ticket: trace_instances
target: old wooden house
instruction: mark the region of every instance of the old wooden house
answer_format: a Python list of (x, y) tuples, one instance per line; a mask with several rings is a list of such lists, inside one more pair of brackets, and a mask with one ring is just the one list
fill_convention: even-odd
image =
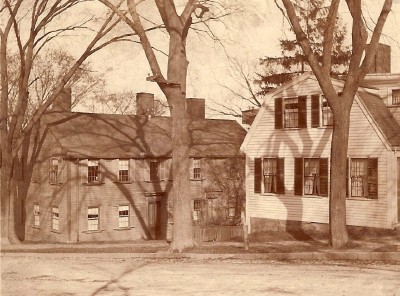
[[(241, 148), (246, 153), (246, 206), (247, 220), (252, 232), (268, 229), (289, 221), (296, 221), (300, 223), (329, 223), (329, 192), (330, 156), (332, 129), (332, 113), (315, 77), (307, 72), (275, 90), (267, 96), (250, 129)], [(400, 74), (382, 73), (367, 74), (363, 87), (359, 88), (352, 107), (349, 140), (347, 178), (347, 225), (393, 229), (400, 221)], [(338, 93), (343, 89), (343, 81), (334, 79), (334, 85)]]
[[(119, 115), (83, 113), (71, 112), (70, 97), (67, 90), (59, 99), (51, 111), (43, 117), (38, 134), (37, 145), (41, 145), (40, 153), (36, 157), (28, 193), (24, 205), (25, 209), (24, 222), (25, 240), (55, 242), (110, 241), (144, 239), (162, 239), (166, 237), (167, 227), (171, 214), (173, 190), (173, 176), (171, 166), (171, 118), (151, 115), (155, 96), (140, 92), (137, 99), (137, 115)], [(187, 194), (191, 196), (194, 222), (203, 221), (221, 213), (216, 210), (216, 201), (221, 203), (222, 191), (206, 173), (202, 166), (206, 163), (219, 163), (238, 157), (240, 147), (246, 132), (236, 121), (205, 119), (205, 110), (204, 99), (188, 99), (187, 105), (190, 116), (190, 147), (191, 167), (188, 175), (191, 181), (190, 190)], [(227, 200), (225, 204), (227, 214), (232, 206)]]

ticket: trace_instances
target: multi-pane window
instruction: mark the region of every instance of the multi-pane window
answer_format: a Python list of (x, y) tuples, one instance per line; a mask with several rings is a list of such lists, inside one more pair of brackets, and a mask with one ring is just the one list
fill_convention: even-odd
[(201, 164), (200, 159), (193, 159), (193, 178), (196, 179), (201, 179)]
[(121, 228), (125, 228), (129, 227), (129, 205), (119, 205), (118, 208), (118, 226)]
[(322, 96), (321, 108), (322, 120), (322, 125), (325, 126), (332, 126), (333, 124), (333, 114), (331, 109), (329, 106), (328, 102), (324, 96)]
[(263, 158), (263, 175), (264, 189), (264, 193), (276, 193), (277, 189), (277, 159), (275, 158)]
[(49, 181), (51, 184), (55, 184), (59, 183), (60, 165), (60, 159), (56, 158), (50, 158), (49, 171)]
[(202, 219), (202, 201), (200, 200), (193, 200), (193, 220), (196, 222), (200, 222)]
[(53, 230), (57, 230), (58, 232), (59, 228), (59, 207), (52, 207), (52, 228)]
[(88, 216), (87, 214), (88, 220), (88, 230), (99, 230), (99, 208), (97, 207), (89, 207), (88, 210)]
[(125, 160), (121, 159), (119, 161), (119, 181), (122, 182), (128, 182), (129, 180), (129, 160)]
[(95, 182), (99, 182), (100, 180), (100, 179), (99, 160), (88, 160), (88, 182), (90, 183)]
[(319, 165), (319, 159), (311, 158), (305, 158), (304, 161), (304, 194), (307, 195), (319, 195), (319, 170), (320, 172)]
[(394, 89), (396, 90), (392, 90), (392, 104), (395, 105), (400, 105), (400, 89)]
[(299, 123), (299, 109), (298, 98), (289, 98), (284, 100), (284, 107), (283, 112), (284, 110), (284, 127), (287, 128), (297, 127), (299, 126), (298, 121)]
[(153, 160), (149, 162), (150, 168), (150, 181), (159, 181), (159, 162), (157, 160)]
[(367, 191), (367, 159), (358, 159), (355, 158), (351, 159), (351, 170), (350, 174), (351, 184), (351, 196), (354, 197), (362, 197), (366, 195)]
[(34, 204), (34, 226), (39, 227), (40, 225), (40, 211), (39, 204)]

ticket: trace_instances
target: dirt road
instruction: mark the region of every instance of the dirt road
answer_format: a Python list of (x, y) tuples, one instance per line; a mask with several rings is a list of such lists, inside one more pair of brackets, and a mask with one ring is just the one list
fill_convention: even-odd
[(152, 295), (335, 295), (379, 295), (400, 296), (400, 265), (335, 263), (292, 263), (251, 261), (226, 261), (162, 260), (129, 259), (128, 255), (120, 254), (16, 254), (2, 256), (1, 267), (2, 277), (1, 281), (2, 295)]

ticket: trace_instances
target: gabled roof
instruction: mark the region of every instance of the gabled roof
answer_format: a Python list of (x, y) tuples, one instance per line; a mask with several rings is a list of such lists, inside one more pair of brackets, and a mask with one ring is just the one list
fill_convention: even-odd
[(377, 125), (390, 145), (394, 147), (400, 147), (400, 125), (391, 113), (380, 97), (376, 95), (369, 93), (365, 91), (358, 91), (359, 96), (374, 120)]
[[(400, 126), (380, 97), (372, 93), (374, 89), (366, 89), (360, 86), (358, 93), (359, 96), (379, 130), (380, 130), (387, 141), (392, 147), (400, 147)], [(259, 122), (266, 111), (267, 105), (271, 98), (278, 95), (287, 89), (295, 85), (297, 85), (310, 78), (315, 80), (315, 83), (318, 83), (315, 77), (312, 73), (308, 72), (294, 78), (289, 82), (279, 87), (275, 90), (267, 95), (260, 110), (257, 115), (241, 147), (241, 151), (245, 151), (246, 147), (252, 136)], [(343, 87), (344, 81), (339, 79), (332, 79), (333, 86)]]
[[(153, 117), (129, 115), (120, 115), (81, 113), (61, 112), (46, 115), (43, 120), (56, 140), (61, 145), (62, 155), (74, 158), (129, 158), (152, 157), (170, 157), (172, 148), (171, 139), (171, 117)], [(191, 120), (189, 125), (190, 133), (190, 157), (225, 157), (234, 156), (239, 153), (239, 148), (247, 132), (235, 121), (213, 119)]]

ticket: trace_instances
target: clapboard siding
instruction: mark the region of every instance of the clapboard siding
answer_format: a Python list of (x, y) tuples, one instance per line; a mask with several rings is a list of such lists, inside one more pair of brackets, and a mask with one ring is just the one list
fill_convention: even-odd
[[(294, 157), (330, 157), (332, 128), (311, 128), (311, 95), (321, 93), (320, 89), (314, 78), (309, 78), (276, 94), (272, 98), (268, 98), (265, 104), (265, 111), (252, 130), (245, 148), (246, 156), (246, 176), (247, 219), (254, 217), (284, 220), (291, 220), (328, 223), (329, 217), (329, 199), (325, 197), (294, 196)], [(347, 221), (349, 225), (389, 228), (393, 225), (392, 219), (388, 219), (387, 161), (390, 160), (384, 141), (375, 130), (361, 101), (356, 99), (353, 104), (350, 119), (350, 127), (348, 156), (361, 158), (374, 157), (378, 158), (378, 199), (374, 200), (360, 199), (347, 199)], [(254, 194), (254, 159), (259, 157), (283, 157), (285, 161), (285, 194), (278, 195), (272, 194)], [(274, 129), (275, 97), (289, 97), (307, 94), (307, 129)]]

